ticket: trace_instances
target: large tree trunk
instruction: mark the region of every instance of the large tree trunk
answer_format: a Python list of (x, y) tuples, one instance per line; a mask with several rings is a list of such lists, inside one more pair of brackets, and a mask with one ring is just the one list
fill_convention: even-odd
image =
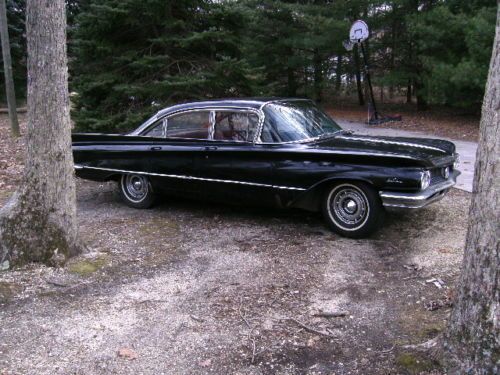
[(461, 275), (458, 285), (456, 302), (451, 315), (447, 332), (444, 337), (445, 350), (449, 357), (453, 374), (500, 374), (500, 291), (499, 287), (500, 271), (500, 199), (499, 195), (500, 183), (500, 157), (499, 152), (500, 130), (500, 6), (497, 12), (496, 34), (486, 91), (483, 104), (480, 131), (480, 136), (473, 187), (473, 194), (469, 217), (469, 224)]
[(27, 6), (28, 86), (28, 120), (26, 165), (21, 186), (4, 208), (0, 212), (0, 264), (8, 260), (12, 264), (20, 264), (30, 261), (54, 262), (76, 253), (80, 248), (77, 238), (75, 183), (71, 147), (71, 133), (67, 76), (65, 0), (28, 0)]
[(0, 0), (0, 28), (2, 51), (4, 70), (6, 93), (10, 123), (11, 127), (11, 132), (14, 137), (19, 137), (20, 133), (17, 115), (16, 101), (14, 83), (13, 79), (11, 58), (7, 19), (7, 14), (5, 0)]

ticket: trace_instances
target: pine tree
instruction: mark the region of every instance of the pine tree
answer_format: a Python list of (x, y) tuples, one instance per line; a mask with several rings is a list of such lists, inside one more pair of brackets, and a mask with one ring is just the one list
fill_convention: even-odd
[(121, 131), (133, 128), (159, 108), (173, 102), (195, 99), (248, 95), (254, 91), (253, 85), (258, 81), (258, 74), (250, 68), (241, 53), (240, 37), (242, 16), (236, 7), (200, 0), (177, 1), (151, 0), (138, 2), (134, 0), (94, 0), (80, 10), (75, 22), (72, 49), (72, 90), (76, 91), (74, 116), (78, 129), (97, 131)]

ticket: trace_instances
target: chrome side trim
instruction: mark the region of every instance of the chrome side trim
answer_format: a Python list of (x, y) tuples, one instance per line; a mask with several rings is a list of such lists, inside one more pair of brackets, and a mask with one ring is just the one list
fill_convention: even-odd
[(249, 182), (243, 181), (229, 180), (206, 178), (192, 176), (180, 175), (164, 174), (148, 172), (134, 171), (125, 170), (108, 168), (99, 167), (83, 166), (75, 163), (75, 170), (89, 169), (131, 174), (147, 175), (152, 176), (192, 180), (212, 182), (227, 183), (252, 186), (272, 188), (283, 190), (305, 191), (305, 188), (283, 186)]
[(342, 136), (337, 137), (339, 138), (347, 140), (363, 141), (368, 142), (388, 144), (406, 146), (417, 148), (427, 149), (432, 150), (439, 151), (443, 153), (446, 153), (446, 151), (442, 149), (435, 147), (418, 144), (414, 143), (384, 140), (380, 139), (368, 138), (352, 136), (348, 137)]

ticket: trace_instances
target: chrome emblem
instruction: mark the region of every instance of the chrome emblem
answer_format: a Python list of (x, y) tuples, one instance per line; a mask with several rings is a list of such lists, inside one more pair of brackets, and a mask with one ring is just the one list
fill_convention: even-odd
[(395, 177), (391, 177), (393, 178), (387, 178), (386, 181), (388, 183), (395, 183), (402, 184), (403, 182), (403, 181)]

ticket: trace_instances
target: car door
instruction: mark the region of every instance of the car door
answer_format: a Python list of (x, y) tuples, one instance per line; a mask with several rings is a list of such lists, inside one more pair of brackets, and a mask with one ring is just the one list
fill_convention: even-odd
[(194, 178), (195, 158), (201, 157), (200, 147), (208, 140), (210, 128), (210, 111), (204, 110), (190, 110), (166, 116), (156, 125), (161, 129), (155, 130), (154, 126), (144, 134), (157, 137), (151, 151), (151, 163), (152, 179), (159, 189), (192, 193), (199, 190), (199, 181)]
[(211, 140), (200, 148), (202, 154), (195, 158), (195, 167), (196, 175), (205, 181), (203, 188), (204, 193), (230, 202), (241, 203), (255, 202), (260, 203), (267, 203), (274, 200), (272, 177), (272, 165), (267, 153), (262, 152), (262, 148), (254, 143), (255, 135), (258, 129), (260, 119), (258, 113), (247, 109), (213, 109), (212, 114), (213, 129)]

